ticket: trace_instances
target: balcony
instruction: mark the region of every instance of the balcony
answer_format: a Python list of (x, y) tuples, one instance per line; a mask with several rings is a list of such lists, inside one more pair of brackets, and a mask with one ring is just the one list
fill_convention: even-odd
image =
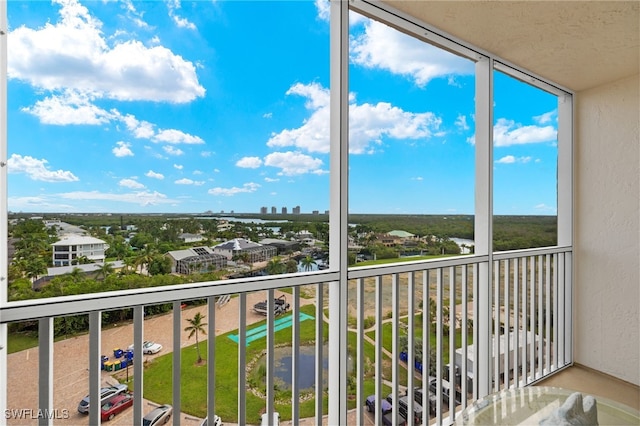
[[(225, 423), (256, 423), (260, 412), (278, 411), (294, 424), (379, 424), (381, 412), (367, 413), (364, 401), (370, 393), (396, 402), (406, 391), (409, 395), (407, 411), (412, 412), (416, 387), (428, 395), (427, 383), (414, 368), (417, 353), (434, 355), (421, 358), (423, 371), (435, 366), (436, 393), (433, 416), (423, 415), (423, 423), (451, 424), (463, 409), (478, 398), (502, 389), (540, 384), (558, 385), (615, 399), (630, 406), (638, 398), (638, 326), (638, 131), (637, 4), (620, 5), (619, 13), (599, 10), (607, 3), (578, 6), (569, 13), (562, 5), (528, 6), (523, 3), (489, 7), (461, 1), (455, 6), (441, 2), (388, 2), (404, 12), (396, 14), (444, 28), (455, 37), (473, 42), (570, 89), (579, 94), (573, 120), (577, 142), (570, 152), (569, 170), (561, 169), (571, 183), (558, 202), (569, 208), (562, 218), (572, 242), (558, 247), (481, 255), (371, 268), (346, 268), (344, 235), (334, 230), (332, 269), (315, 273), (173, 286), (133, 292), (118, 292), (5, 304), (6, 292), (0, 312), (2, 343), (6, 341), (6, 324), (23, 321), (39, 322), (39, 348), (11, 355), (2, 350), (0, 400), (2, 408), (17, 408), (25, 420), (7, 419), (8, 424), (49, 424), (48, 419), (33, 419), (39, 408), (58, 417), (51, 422), (100, 424), (98, 404), (91, 405), (89, 417), (79, 417), (74, 407), (87, 392), (97, 401), (100, 387), (112, 379), (101, 368), (101, 356), (113, 353), (112, 330), (101, 330), (101, 316), (120, 309), (133, 309), (133, 322), (117, 342), (141, 346), (158, 317), (144, 319), (145, 307), (167, 303), (173, 305), (162, 334), (152, 337), (164, 340), (165, 352), (172, 353), (169, 383), (174, 424), (199, 424), (199, 419), (230, 409), (235, 415), (223, 419)], [(207, 325), (206, 366), (199, 366), (207, 398), (197, 416), (188, 408), (186, 371), (193, 352), (191, 339), (182, 338), (185, 322), (194, 311), (182, 310), (184, 304), (206, 299), (202, 307)], [(288, 343), (292, 356), (291, 404), (276, 397), (275, 349), (283, 332), (273, 310), (275, 296), (285, 289), (292, 313)], [(311, 323), (315, 337), (313, 408), (302, 407), (299, 388), (301, 331)], [(133, 410), (115, 421), (136, 424), (149, 409), (144, 357), (135, 357), (129, 370), (134, 396)], [(248, 392), (247, 353), (260, 343), (265, 351), (265, 394), (256, 410)], [(90, 334), (73, 338), (78, 344), (71, 346), (53, 340), (54, 319), (86, 314), (90, 325)], [(212, 345), (223, 320), (231, 316), (237, 340), (233, 366), (212, 362), (228, 355), (223, 345)], [(469, 361), (458, 366), (460, 405), (452, 398), (446, 404), (441, 392), (446, 372), (456, 372), (455, 351)], [(402, 340), (415, 349), (417, 341), (427, 342), (433, 329), (436, 342), (408, 352), (405, 360), (401, 360)], [(219, 388), (219, 373), (235, 369), (233, 388)], [(253, 299), (268, 301), (266, 319), (251, 312)], [(435, 301), (435, 321), (417, 316), (430, 299)], [(265, 319), (262, 338), (248, 342), (256, 321)], [(550, 42), (541, 38), (524, 47), (521, 40), (532, 40), (527, 34), (551, 35)], [(628, 16), (620, 25), (608, 25), (602, 17)], [(345, 228), (346, 206), (332, 216)], [(309, 319), (300, 315), (306, 302), (314, 306)], [(362, 308), (367, 302), (374, 310), (372, 321)], [(229, 304), (220, 307), (219, 297), (232, 295)], [(340, 191), (334, 206), (346, 200), (345, 191)], [(225, 407), (221, 402), (230, 395), (235, 403)], [(345, 166), (332, 188), (339, 189)], [(488, 194), (488, 183), (479, 180), (479, 187)], [(486, 31), (486, 26), (506, 33)], [(540, 20), (516, 18), (538, 16)], [(0, 238), (7, 240), (4, 226)]]
[[(490, 392), (531, 384), (571, 364), (571, 281), (567, 268), (572, 253), (566, 247), (523, 251), (496, 255), (491, 269), (485, 256), (465, 256), (425, 262), (409, 262), (388, 266), (349, 269), (348, 310), (349, 335), (333, 332), (331, 319), (340, 316), (330, 301), (335, 272), (318, 272), (284, 278), (234, 280), (144, 290), (136, 293), (121, 292), (17, 302), (3, 310), (2, 322), (39, 321), (39, 349), (9, 355), (7, 367), (9, 388), (23, 387), (23, 392), (9, 393), (8, 406), (68, 413), (71, 424), (87, 422), (86, 417), (76, 412), (75, 405), (87, 392), (97, 396), (100, 387), (113, 384), (115, 371), (102, 371), (101, 356), (111, 356), (115, 345), (125, 348), (131, 341), (140, 348), (143, 340), (156, 339), (172, 354), (172, 373), (165, 376), (172, 381), (172, 401), (155, 401), (174, 405), (176, 425), (198, 418), (191, 402), (180, 395), (189, 395), (192, 341), (184, 336), (185, 320), (197, 310), (205, 313), (207, 332), (206, 360), (234, 358), (237, 376), (231, 385), (238, 406), (221, 408), (227, 399), (219, 395), (221, 364), (207, 362), (201, 373), (207, 390), (207, 416), (232, 411), (236, 416), (222, 418), (225, 423), (256, 424), (258, 414), (249, 392), (264, 387), (264, 411), (271, 412), (284, 405), (291, 411), (280, 415), (300, 425), (303, 401), (311, 394), (315, 416), (305, 421), (321, 424), (334, 386), (343, 386), (346, 403), (339, 406), (351, 424), (381, 423), (381, 412), (367, 413), (363, 403), (370, 393), (396, 400), (407, 392), (409, 410), (413, 410), (415, 388), (428, 395), (430, 382), (422, 379), (421, 372), (406, 366), (419, 365), (424, 372), (431, 370), (438, 384), (430, 416), (424, 415), (424, 423), (446, 424), (455, 420), (455, 415), (482, 394), (481, 386), (489, 384)], [(115, 376), (131, 385), (134, 395), (133, 418), (141, 418), (148, 409), (151, 379), (142, 380), (148, 356), (135, 356), (124, 377), (123, 371)], [(53, 319), (78, 314), (89, 316), (90, 334), (53, 342)], [(300, 370), (301, 348), (310, 343), (300, 339), (301, 328), (312, 325), (315, 343), (311, 393), (295, 383), (311, 372)], [(283, 347), (291, 360), (291, 401), (285, 404), (276, 389), (283, 386), (276, 371), (276, 347)], [(133, 309), (133, 323), (102, 331), (101, 315), (118, 309)], [(461, 401), (443, 399), (442, 386), (447, 371), (457, 371)], [(254, 370), (245, 367), (255, 361), (256, 345), (265, 352), (265, 384), (254, 384)], [(145, 306), (172, 303), (172, 313), (144, 319)], [(291, 314), (275, 317), (276, 295), (284, 294), (291, 306)], [(211, 337), (226, 333), (235, 340), (232, 351)], [(255, 300), (267, 300), (266, 319), (253, 311)], [(90, 407), (89, 424), (99, 424), (98, 405)], [(492, 270), (491, 286), (485, 286), (480, 270)], [(208, 304), (185, 309), (187, 301), (206, 300)], [(349, 384), (332, 384), (345, 378), (342, 368), (350, 372)], [(482, 294), (489, 295), (489, 310), (482, 309)], [(234, 295), (225, 306), (218, 302), (224, 295)], [(480, 324), (492, 324), (483, 336)], [(430, 306), (429, 315), (422, 315), (422, 306)], [(488, 353), (500, 356), (482, 356), (483, 343)], [(284, 328), (289, 338), (278, 337)], [(417, 360), (416, 353), (430, 354)], [(400, 345), (401, 336), (406, 342), (404, 350)], [(428, 343), (432, 334), (436, 345)]]

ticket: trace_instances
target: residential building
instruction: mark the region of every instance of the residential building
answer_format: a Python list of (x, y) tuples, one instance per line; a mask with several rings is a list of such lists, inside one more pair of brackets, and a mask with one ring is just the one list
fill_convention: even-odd
[(248, 257), (248, 262), (251, 263), (266, 261), (277, 255), (277, 250), (275, 247), (262, 245), (242, 238), (237, 238), (217, 245), (211, 248), (213, 251), (224, 256), (229, 260), (234, 260), (234, 257), (247, 253)]
[(292, 214), (297, 215), (301, 214), (300, 213), (300, 206), (297, 206), (292, 209)]
[[(349, 96), (348, 86), (349, 8), (417, 38), (473, 59), (477, 71), (476, 124), (475, 252), (471, 255), (432, 261), (346, 269), (348, 168), (337, 154), (331, 161), (332, 193), (337, 202), (331, 205), (330, 269), (312, 274), (194, 284), (168, 289), (151, 288), (109, 296), (88, 295), (64, 302), (41, 300), (0, 303), (1, 345), (5, 349), (7, 324), (22, 321), (39, 321), (38, 408), (53, 411), (54, 379), (53, 319), (67, 315), (88, 314), (91, 321), (89, 371), (92, 399), (98, 398), (100, 383), (100, 316), (103, 310), (133, 308), (137, 345), (141, 345), (144, 305), (171, 302), (178, 306), (181, 300), (210, 298), (234, 291), (245, 308), (247, 293), (263, 291), (271, 298), (275, 287), (316, 286), (319, 318), (328, 309), (328, 387), (315, 390), (318, 407), (311, 424), (365, 424), (373, 418), (365, 413), (362, 363), (356, 362), (355, 380), (348, 382), (349, 347), (354, 347), (355, 359), (360, 360), (364, 351), (364, 319), (360, 309), (355, 319), (359, 332), (351, 345), (347, 310), (350, 281), (359, 299), (363, 294), (362, 280), (375, 281), (376, 292), (391, 288), (392, 319), (391, 325), (394, 353), (401, 331), (398, 276), (406, 277), (408, 303), (415, 307), (414, 289), (424, 285), (428, 296), (431, 276), (435, 277), (433, 296), (441, 310), (446, 292), (462, 291), (461, 320), (474, 322), (474, 387), (457, 409), (453, 397), (447, 407), (438, 399), (433, 424), (452, 424), (464, 409), (476, 399), (505, 390), (552, 383), (559, 377), (569, 377), (563, 386), (638, 407), (640, 379), (640, 205), (640, 168), (639, 155), (640, 79), (638, 39), (640, 32), (640, 5), (635, 1), (510, 2), (488, 1), (367, 1), (331, 2), (332, 71), (331, 152), (341, 153), (347, 148)], [(492, 82), (494, 73), (507, 73), (558, 95), (558, 240), (556, 246), (502, 253), (492, 251)], [(501, 321), (526, 331), (545, 329), (542, 363), (533, 355), (513, 377), (495, 360)], [(390, 359), (391, 398), (399, 399), (401, 385), (408, 385), (408, 411), (413, 410), (413, 374), (400, 384), (398, 359)], [(0, 352), (0, 410), (5, 413), (8, 399), (19, 393), (9, 387), (6, 349)], [(239, 414), (231, 423), (246, 424), (245, 384), (246, 370), (239, 367), (237, 380)], [(180, 413), (181, 359), (174, 355), (173, 409)], [(246, 316), (239, 315), (238, 364), (244, 366)], [(434, 326), (438, 331), (435, 360), (438, 367), (444, 367), (442, 317)], [(135, 380), (134, 411), (138, 419), (143, 416), (142, 380)], [(473, 288), (449, 286), (444, 274), (455, 269)], [(291, 413), (294, 423), (300, 423), (299, 392), (293, 388)], [(517, 283), (505, 286), (495, 268), (516, 272)], [(215, 366), (209, 365), (208, 393), (210, 402), (215, 394)], [(273, 340), (267, 331), (265, 352), (268, 366), (273, 366)], [(382, 390), (382, 362), (373, 363), (376, 390)], [(274, 394), (268, 385), (265, 404), (268, 417), (274, 410)], [(142, 358), (134, 360), (132, 375), (143, 378)], [(88, 421), (97, 423), (100, 408), (92, 405)], [(411, 345), (417, 337), (411, 321), (406, 331)], [(383, 356), (381, 338), (373, 345), (377, 357)], [(273, 332), (274, 316), (268, 315), (264, 327)], [(323, 336), (325, 321), (317, 321), (318, 335)], [(179, 335), (181, 320), (179, 309), (174, 312)], [(293, 336), (292, 351), (294, 357), (300, 342)], [(206, 414), (213, 419), (215, 406), (209, 403)], [(316, 370), (322, 374), (323, 359), (316, 359)], [(324, 342), (319, 338), (316, 354), (321, 355)], [(273, 383), (273, 374), (267, 366), (267, 383)], [(514, 313), (500, 317), (501, 307)], [(323, 401), (328, 408), (328, 418), (323, 418)], [(382, 413), (375, 413), (375, 424), (380, 424)], [(349, 406), (354, 397), (358, 402), (352, 412)], [(469, 351), (469, 341), (461, 345)], [(442, 381), (440, 368), (436, 381)]]
[(53, 249), (52, 260), (54, 266), (70, 266), (78, 263), (77, 258), (84, 257), (93, 262), (105, 262), (105, 252), (110, 246), (104, 241), (93, 237), (76, 235), (67, 235), (57, 242), (52, 244)]
[(271, 214), (277, 214), (277, 210), (275, 206), (272, 206), (271, 209)]
[(286, 215), (287, 213), (287, 207), (282, 207), (281, 214)]
[(215, 253), (210, 247), (202, 246), (179, 250), (171, 251), (166, 254), (171, 260), (172, 267), (171, 268), (172, 273), (175, 273), (187, 275), (195, 273), (204, 273), (225, 268), (227, 264), (227, 258), (221, 254)]
[(205, 239), (204, 238), (201, 234), (182, 233), (177, 237), (181, 240), (186, 243), (190, 243), (199, 242)]
[(267, 207), (261, 207), (260, 212), (260, 214), (264, 215), (267, 214)]

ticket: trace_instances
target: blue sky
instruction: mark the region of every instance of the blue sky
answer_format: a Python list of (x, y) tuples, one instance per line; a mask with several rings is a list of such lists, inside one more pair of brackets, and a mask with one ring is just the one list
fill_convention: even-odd
[[(89, 1), (8, 1), (9, 36), (8, 63), (8, 170), (9, 210), (31, 212), (173, 212), (194, 213), (208, 211), (258, 212), (262, 206), (292, 209), (299, 204), (303, 213), (329, 210), (329, 32), (328, 3), (324, 1)], [(474, 209), (474, 63), (409, 37), (389, 27), (352, 13), (350, 27), (350, 212), (359, 213), (472, 214)], [(495, 214), (556, 214), (557, 98), (496, 72), (494, 157)]]

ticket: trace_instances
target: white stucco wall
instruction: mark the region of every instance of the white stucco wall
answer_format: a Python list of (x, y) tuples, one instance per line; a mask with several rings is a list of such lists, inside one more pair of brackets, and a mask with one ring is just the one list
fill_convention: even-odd
[(639, 147), (640, 95), (640, 74), (636, 76), (577, 94), (575, 160), (575, 189), (576, 193), (575, 216), (575, 361), (640, 386), (640, 151)]

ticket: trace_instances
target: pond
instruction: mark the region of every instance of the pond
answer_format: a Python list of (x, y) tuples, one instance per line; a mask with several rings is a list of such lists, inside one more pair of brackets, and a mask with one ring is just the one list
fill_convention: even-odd
[[(299, 346), (299, 370), (298, 378), (299, 388), (303, 390), (314, 389), (316, 376), (315, 368), (316, 361), (315, 352), (315, 346)], [(275, 368), (274, 375), (279, 388), (283, 390), (291, 390), (292, 368), (292, 364), (291, 347), (285, 347), (275, 348), (274, 353), (275, 358), (274, 362)], [(328, 345), (323, 345), (323, 387), (327, 387), (328, 353)], [(262, 365), (266, 365), (266, 355), (257, 364), (257, 368)], [(353, 369), (353, 364), (349, 356), (348, 369), (349, 374)]]

